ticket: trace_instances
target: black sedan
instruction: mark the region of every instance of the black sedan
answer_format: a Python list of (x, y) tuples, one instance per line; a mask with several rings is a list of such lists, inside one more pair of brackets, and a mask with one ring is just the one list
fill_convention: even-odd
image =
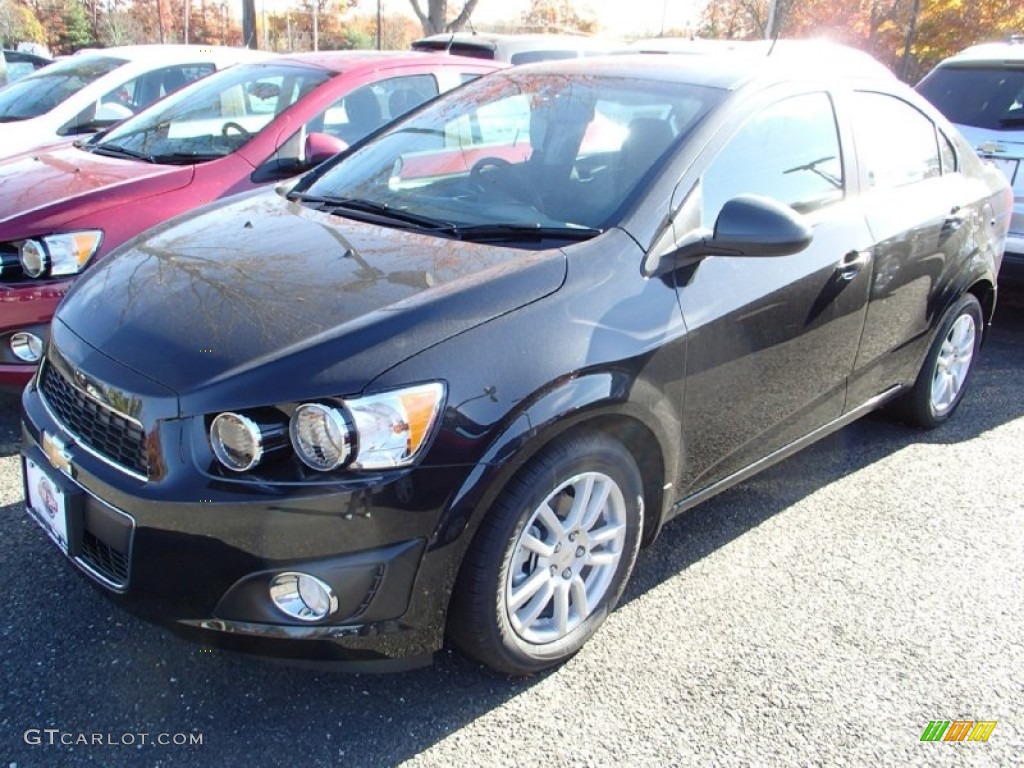
[(239, 196), (172, 221), (129, 243), (74, 287), (58, 310), (42, 365), (23, 397), (26, 494), (30, 512), (76, 566), (130, 608), (211, 643), (280, 656), (406, 665), (427, 661), (448, 637), (463, 652), (509, 674), (530, 673), (565, 660), (591, 636), (619, 600), (641, 546), (654, 540), (664, 523), (705, 499), (881, 405), (924, 428), (949, 419), (962, 397), (996, 301), (995, 277), (1010, 215), (1009, 187), (926, 102), (871, 62), (823, 59), (794, 66), (782, 58), (692, 56), (561, 60), (505, 71), (469, 83), (316, 169), (291, 187)]

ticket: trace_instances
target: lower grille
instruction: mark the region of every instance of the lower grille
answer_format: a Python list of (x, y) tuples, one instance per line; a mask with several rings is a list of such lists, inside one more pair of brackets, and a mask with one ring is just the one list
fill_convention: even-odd
[(121, 587), (126, 586), (128, 579), (128, 559), (125, 553), (118, 550), (100, 540), (89, 531), (85, 531), (82, 540), (81, 550), (79, 558), (105, 578)]
[(145, 477), (149, 475), (149, 463), (144, 430), (137, 423), (93, 399), (80, 390), (51, 364), (44, 362), (40, 387), (42, 395), (54, 413), (82, 444), (115, 463)]

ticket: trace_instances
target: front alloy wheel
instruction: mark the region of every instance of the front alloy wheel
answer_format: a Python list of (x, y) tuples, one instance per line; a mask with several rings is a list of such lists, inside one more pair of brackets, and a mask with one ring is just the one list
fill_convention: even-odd
[(449, 635), (461, 651), (497, 670), (511, 674), (530, 674), (568, 659), (592, 636), (619, 599), (635, 562), (643, 521), (642, 479), (635, 460), (620, 442), (599, 434), (581, 434), (552, 444), (535, 456), (506, 486), (479, 529), (468, 550), (454, 590), (448, 625)]
[(599, 604), (612, 584), (625, 545), (627, 522), (626, 505), (621, 489), (612, 478), (597, 471), (574, 476), (560, 485), (537, 507), (514, 546), (511, 565), (506, 579), (504, 600), (512, 628), (523, 641), (538, 644), (554, 642), (569, 635), (591, 614), (591, 607)]

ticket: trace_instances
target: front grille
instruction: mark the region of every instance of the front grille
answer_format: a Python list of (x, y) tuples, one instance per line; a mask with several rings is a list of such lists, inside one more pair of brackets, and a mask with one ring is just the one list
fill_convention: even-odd
[(55, 366), (44, 363), (41, 382), (41, 393), (53, 412), (69, 431), (85, 446), (115, 463), (145, 477), (149, 475), (149, 464), (144, 431), (136, 422), (101, 404), (77, 388)]
[(89, 531), (85, 531), (83, 535), (80, 558), (102, 576), (120, 587), (126, 586), (128, 579), (128, 559), (126, 554), (100, 540)]

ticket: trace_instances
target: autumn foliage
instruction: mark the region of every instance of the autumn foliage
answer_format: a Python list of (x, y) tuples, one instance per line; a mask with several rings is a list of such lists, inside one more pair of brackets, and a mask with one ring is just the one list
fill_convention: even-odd
[[(915, 82), (940, 60), (972, 44), (1006, 38), (1013, 33), (1024, 32), (1024, 3), (1020, 0), (777, 0), (773, 33), (785, 37), (825, 37), (869, 51), (909, 82)], [(711, 0), (703, 12), (697, 34), (702, 37), (737, 39), (763, 38), (768, 36), (769, 0)]]

